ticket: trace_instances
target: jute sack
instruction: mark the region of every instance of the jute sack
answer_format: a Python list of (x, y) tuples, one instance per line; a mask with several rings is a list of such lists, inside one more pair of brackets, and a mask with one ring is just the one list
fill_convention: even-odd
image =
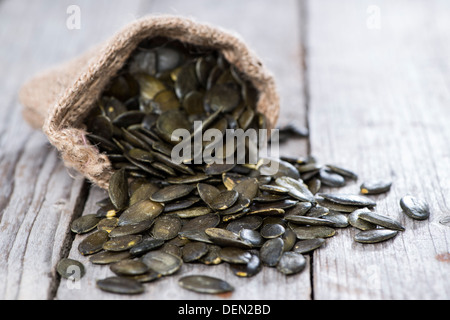
[(259, 100), (256, 108), (267, 117), (269, 129), (274, 128), (278, 119), (280, 104), (275, 82), (273, 77), (256, 56), (241, 39), (219, 28), (181, 17), (171, 16), (158, 16), (144, 18), (128, 25), (108, 41), (74, 60), (40, 74), (26, 83), (21, 90), (19, 97), (24, 107), (23, 116), (32, 127), (43, 130), (52, 145), (57, 148), (66, 166), (77, 170), (92, 182), (102, 188), (108, 188), (108, 181), (113, 171), (109, 160), (86, 140), (86, 129), (83, 123), (90, 112), (95, 106), (103, 90), (122, 67), (131, 54), (143, 40), (155, 37), (164, 37), (194, 45), (212, 48), (222, 52), (226, 59), (238, 69), (255, 87), (259, 92)]

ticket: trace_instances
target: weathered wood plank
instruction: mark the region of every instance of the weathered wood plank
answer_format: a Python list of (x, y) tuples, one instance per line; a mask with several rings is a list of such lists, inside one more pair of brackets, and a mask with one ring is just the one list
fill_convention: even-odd
[[(177, 14), (192, 17), (200, 21), (212, 23), (240, 34), (274, 73), (279, 85), (283, 103), (280, 123), (287, 123), (294, 119), (301, 125), (306, 126), (306, 115), (304, 105), (301, 66), (300, 24), (298, 20), (300, 12), (297, 1), (286, 1), (283, 6), (276, 6), (268, 1), (253, 0), (244, 2), (230, 1), (215, 2), (214, 7), (207, 1), (179, 1), (143, 2), (140, 15), (144, 15), (155, 12)], [(309, 267), (300, 275), (287, 278), (273, 269), (265, 268), (263, 272), (253, 279), (241, 279), (231, 274), (228, 266), (224, 264), (216, 267), (208, 267), (200, 265), (185, 265), (176, 276), (163, 279), (154, 283), (146, 285), (146, 294), (135, 298), (148, 300), (171, 299), (189, 300), (194, 299), (220, 299), (215, 296), (199, 295), (180, 289), (177, 282), (181, 276), (191, 274), (205, 274), (223, 278), (238, 289), (226, 299), (238, 300), (277, 299), (290, 300), (309, 299), (311, 295)], [(128, 298), (104, 293), (95, 287), (95, 281), (113, 275), (108, 267), (100, 267), (91, 265), (86, 257), (82, 257), (76, 248), (83, 237), (78, 237), (73, 244), (69, 257), (82, 261), (88, 268), (88, 273), (80, 282), (80, 290), (74, 290), (67, 281), (62, 281), (56, 296), (57, 299), (126, 299)], [(106, 195), (99, 190), (93, 189), (83, 214), (91, 214), (95, 203)], [(297, 141), (296, 150), (288, 149), (289, 145), (281, 149), (290, 154), (305, 155), (307, 151), (307, 141)], [(265, 14), (270, 6), (272, 15)]]
[[(449, 152), (450, 132), (448, 125), (450, 119), (448, 82), (449, 52), (448, 40), (450, 27), (446, 12), (450, 9), (447, 1), (377, 1), (374, 7), (372, 1), (322, 1), (308, 1), (309, 25), (308, 62), (310, 93), (310, 116), (312, 152), (321, 161), (339, 164), (354, 170), (360, 174), (360, 180), (341, 191), (352, 193), (359, 192), (359, 184), (364, 180), (374, 178), (389, 178), (395, 183), (389, 195), (375, 197), (379, 204), (377, 212), (399, 220), (407, 229), (393, 240), (382, 244), (364, 246), (353, 241), (356, 230), (343, 230), (314, 255), (314, 298), (319, 299), (448, 299), (450, 295), (450, 282), (448, 278), (450, 247), (450, 229), (438, 223), (449, 211), (448, 197), (450, 189), (450, 171)], [(433, 209), (430, 221), (422, 222), (413, 221), (400, 212), (399, 199), (409, 193), (427, 200)], [(378, 11), (381, 24), (377, 27)]]
[[(91, 19), (85, 19), (86, 25), (92, 24), (89, 29), (69, 30), (66, 25), (68, 1), (55, 2), (45, 1), (24, 2), (10, 1), (1, 1), (0, 6), (0, 43), (0, 68), (7, 77), (0, 89), (0, 191), (0, 289), (0, 299), (53, 299), (58, 281), (54, 270), (57, 263), (67, 252), (67, 245), (73, 236), (68, 232), (71, 221), (80, 214), (85, 197), (84, 179), (70, 173), (63, 165), (57, 153), (48, 145), (47, 140), (42, 133), (31, 130), (22, 118), (20, 105), (17, 100), (17, 94), (22, 83), (33, 74), (53, 64), (70, 58), (99, 41), (122, 24), (123, 20), (114, 18), (111, 11), (111, 2), (96, 2), (112, 20), (105, 19), (109, 25), (103, 24), (104, 29), (102, 33), (91, 10)], [(79, 1), (82, 8), (88, 1)]]

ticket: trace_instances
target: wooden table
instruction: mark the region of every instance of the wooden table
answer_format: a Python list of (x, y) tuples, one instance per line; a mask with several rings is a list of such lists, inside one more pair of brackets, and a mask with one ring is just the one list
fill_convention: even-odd
[[(379, 212), (399, 220), (407, 229), (392, 241), (376, 245), (362, 245), (354, 242), (355, 229), (342, 230), (322, 248), (309, 257), (307, 270), (297, 276), (285, 277), (269, 267), (252, 279), (241, 279), (233, 276), (226, 265), (211, 267), (185, 265), (177, 275), (146, 285), (146, 294), (131, 299), (278, 299), (282, 300), (335, 299), (450, 299), (450, 228), (439, 222), (450, 213), (450, 25), (450, 2), (443, 0), (414, 1), (316, 0), (303, 1), (237, 0), (156, 0), (98, 1), (78, 0), (46, 0), (24, 1), (0, 0), (0, 67), (2, 78), (0, 89), (0, 275), (0, 299), (129, 299), (125, 297), (104, 293), (95, 288), (95, 281), (112, 275), (110, 268), (94, 266), (78, 253), (77, 246), (83, 237), (73, 237), (69, 228), (71, 221), (83, 214), (95, 213), (95, 202), (105, 196), (104, 191), (90, 186), (78, 175), (65, 167), (43, 134), (30, 128), (23, 120), (17, 94), (23, 82), (37, 72), (73, 57), (113, 35), (120, 27), (146, 14), (167, 13), (183, 15), (224, 27), (241, 35), (275, 75), (282, 98), (280, 126), (293, 121), (310, 129), (310, 139), (291, 141), (280, 150), (283, 155), (299, 156), (312, 154), (322, 162), (342, 165), (357, 172), (361, 179), (338, 192), (356, 193), (362, 180), (373, 178), (389, 178), (395, 182), (390, 194), (376, 197)], [(198, 273), (219, 276), (233, 284), (237, 289), (231, 296), (221, 297), (194, 294), (179, 288), (177, 283), (179, 276)], [(432, 206), (430, 221), (418, 222), (406, 217), (399, 208), (399, 199), (408, 193), (426, 199)], [(78, 259), (87, 266), (87, 274), (75, 287), (55, 274), (55, 266), (62, 257)], [(67, 29), (67, 8), (74, 4), (80, 8), (81, 20), (80, 29)]]

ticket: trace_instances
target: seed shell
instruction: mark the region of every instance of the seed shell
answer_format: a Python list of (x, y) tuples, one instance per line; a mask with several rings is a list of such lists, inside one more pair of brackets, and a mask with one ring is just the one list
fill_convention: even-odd
[(149, 267), (142, 262), (137, 260), (123, 260), (121, 261), (116, 263), (110, 266), (111, 271), (115, 273), (116, 275), (121, 276), (130, 276), (141, 275), (149, 271)]
[(306, 261), (305, 257), (301, 254), (296, 252), (284, 252), (277, 266), (277, 270), (282, 273), (286, 275), (290, 275), (297, 274), (303, 271), (306, 267)]
[(71, 231), (77, 234), (82, 234), (87, 233), (95, 229), (100, 221), (100, 217), (99, 219), (96, 214), (89, 214), (91, 215), (86, 215), (75, 220), (71, 225)]
[(185, 245), (182, 250), (182, 258), (185, 263), (197, 261), (208, 253), (208, 246), (206, 243), (200, 242), (192, 242)]
[(334, 229), (329, 227), (321, 226), (313, 226), (309, 227), (296, 227), (291, 230), (295, 232), (297, 239), (302, 240), (306, 240), (320, 238), (326, 238), (333, 237), (336, 233)]
[(404, 231), (405, 229), (400, 223), (388, 217), (377, 214), (373, 212), (363, 212), (359, 214), (359, 218), (385, 228), (388, 229), (400, 231)]
[(115, 172), (111, 177), (109, 184), (109, 196), (113, 204), (117, 210), (123, 210), (128, 203), (129, 198), (128, 197), (128, 183), (126, 178), (126, 174), (124, 168)]
[(141, 294), (144, 292), (144, 288), (142, 284), (135, 280), (121, 277), (113, 277), (97, 281), (97, 287), (106, 292), (119, 294), (130, 295)]
[(103, 248), (104, 243), (105, 243), (109, 240), (109, 236), (108, 232), (104, 231), (98, 231), (88, 236), (79, 244), (78, 249), (81, 254), (86, 256), (87, 255), (91, 255), (101, 251)]
[(277, 265), (281, 258), (283, 253), (284, 243), (282, 239), (278, 238), (269, 240), (261, 247), (260, 254), (261, 261), (266, 265), (270, 267), (274, 267)]
[(376, 203), (370, 199), (366, 197), (358, 195), (348, 194), (319, 194), (325, 199), (339, 204), (346, 205), (362, 207), (372, 207), (376, 206)]
[(140, 243), (142, 240), (142, 236), (140, 235), (126, 235), (128, 236), (124, 236), (113, 238), (103, 244), (103, 249), (107, 251), (119, 252), (128, 250)]
[(303, 240), (296, 243), (292, 251), (302, 254), (308, 253), (313, 251), (323, 246), (326, 242), (326, 240), (322, 238), (317, 238), (315, 239)]
[(181, 259), (173, 255), (162, 252), (155, 251), (147, 253), (143, 256), (141, 261), (145, 263), (150, 269), (164, 276), (172, 275), (180, 269), (183, 263)]
[(361, 189), (361, 193), (367, 195), (375, 195), (384, 193), (389, 192), (392, 186), (392, 182), (390, 181), (376, 180), (378, 181), (368, 181), (362, 184), (360, 188)]
[(234, 288), (229, 284), (223, 280), (207, 276), (193, 275), (195, 276), (190, 276), (184, 277), (179, 280), (179, 286), (183, 288), (197, 293), (212, 294), (218, 294), (230, 292), (234, 291)]
[(163, 203), (175, 200), (183, 197), (186, 196), (192, 192), (195, 188), (194, 186), (190, 185), (173, 185), (165, 188), (154, 193), (150, 198), (153, 201)]
[(420, 199), (411, 196), (407, 196), (403, 198), (402, 198), (400, 202), (400, 205), (406, 215), (415, 220), (420, 220), (420, 221), (429, 219), (430, 215), (430, 208), (428, 204), (424, 201)]
[(60, 276), (65, 279), (72, 279), (76, 281), (80, 280), (85, 274), (86, 273), (84, 265), (80, 262), (72, 259), (62, 259), (58, 264), (56, 268), (57, 271)]
[(355, 241), (360, 243), (367, 244), (373, 244), (383, 242), (393, 238), (393, 237), (397, 236), (398, 232), (399, 231), (391, 230), (377, 229), (375, 230), (363, 231), (355, 235)]

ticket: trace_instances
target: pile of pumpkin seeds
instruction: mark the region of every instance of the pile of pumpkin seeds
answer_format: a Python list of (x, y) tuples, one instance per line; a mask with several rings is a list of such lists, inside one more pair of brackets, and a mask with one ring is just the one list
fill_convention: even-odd
[[(265, 117), (256, 111), (257, 92), (221, 54), (214, 50), (189, 46), (182, 43), (161, 38), (143, 42), (109, 86), (99, 101), (98, 107), (86, 120), (89, 141), (109, 157), (115, 170), (109, 185), (109, 196), (98, 203), (97, 213), (81, 217), (72, 223), (72, 231), (77, 234), (89, 234), (79, 245), (78, 250), (94, 264), (107, 265), (118, 276), (98, 281), (97, 285), (101, 290), (122, 294), (138, 294), (145, 291), (142, 284), (175, 274), (185, 263), (198, 263), (208, 265), (228, 264), (237, 277), (254, 277), (265, 267), (271, 267), (286, 275), (301, 273), (306, 267), (305, 255), (323, 246), (328, 238), (335, 236), (337, 229), (351, 226), (361, 230), (355, 237), (356, 243), (371, 244), (391, 239), (404, 229), (398, 222), (375, 212), (376, 202), (364, 196), (388, 192), (393, 184), (389, 181), (368, 181), (361, 186), (361, 194), (320, 194), (322, 186), (336, 188), (345, 186), (349, 180), (358, 180), (357, 175), (351, 171), (334, 165), (319, 165), (313, 157), (273, 159), (250, 165), (188, 164), (175, 164), (170, 157), (175, 143), (170, 139), (173, 129), (184, 128), (194, 133), (193, 121), (202, 120), (205, 128), (217, 128), (225, 134), (225, 129), (265, 129)], [(231, 285), (222, 280), (199, 275), (180, 278), (179, 285), (187, 290), (216, 294), (235, 290)], [(408, 216), (420, 220), (428, 219), (430, 210), (426, 203), (409, 196), (402, 199), (401, 206)], [(58, 266), (58, 273), (65, 278), (69, 278), (68, 266), (84, 267), (79, 262), (65, 259)], [(278, 161), (279, 171), (275, 174), (268, 174), (266, 168), (270, 161)]]

